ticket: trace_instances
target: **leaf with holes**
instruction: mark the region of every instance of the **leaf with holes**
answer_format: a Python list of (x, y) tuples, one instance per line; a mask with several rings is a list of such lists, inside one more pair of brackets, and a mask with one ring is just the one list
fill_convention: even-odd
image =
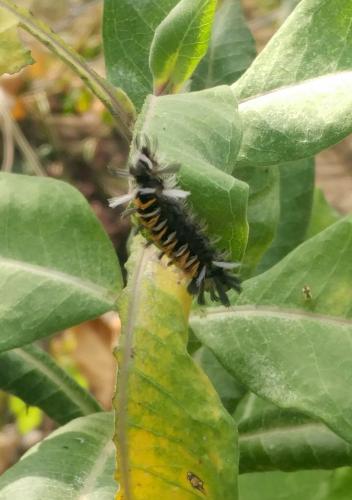
[(226, 369), (252, 391), (282, 408), (294, 409), (323, 422), (338, 435), (352, 443), (352, 403), (349, 389), (350, 373), (352, 369), (351, 337), (352, 333), (352, 299), (351, 292), (352, 270), (352, 217), (347, 217), (334, 224), (300, 246), (267, 272), (246, 282), (242, 293), (233, 309), (227, 310), (216, 308), (203, 315), (194, 315), (190, 323), (197, 337), (210, 348)]
[(186, 290), (185, 281), (181, 273), (159, 261), (153, 247), (147, 249), (136, 243), (129, 266), (130, 278), (125, 294), (125, 301), (120, 310), (123, 328), (121, 350), (118, 355), (119, 367), (115, 405), (117, 411), (116, 442), (118, 450), (118, 480), (122, 487), (117, 499), (132, 498), (139, 500), (150, 498), (169, 498), (175, 500), (201, 498), (232, 500), (237, 498), (236, 474), (237, 455), (236, 430), (233, 421), (222, 406), (219, 398), (209, 381), (188, 354), (186, 349), (188, 317), (191, 299)]
[(0, 352), (26, 344), (88, 319), (93, 318), (115, 307), (115, 303), (122, 285), (121, 276), (115, 253), (110, 241), (84, 199), (77, 191), (67, 184), (56, 180), (3, 173), (0, 177), (0, 289), (1, 296), (0, 313), (1, 328), (0, 335)]

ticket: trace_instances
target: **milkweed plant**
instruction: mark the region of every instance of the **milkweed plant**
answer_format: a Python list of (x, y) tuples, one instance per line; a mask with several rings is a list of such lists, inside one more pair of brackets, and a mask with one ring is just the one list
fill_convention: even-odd
[[(59, 428), (34, 447), (0, 477), (0, 499), (183, 500), (201, 498), (216, 500), (350, 500), (352, 487), (352, 397), (350, 388), (352, 361), (352, 216), (342, 217), (331, 208), (315, 184), (315, 155), (345, 138), (352, 132), (352, 3), (345, 0), (301, 0), (258, 56), (239, 0), (104, 0), (103, 34), (107, 79), (100, 76), (53, 31), (11, 0), (0, 0), (0, 71), (11, 74), (34, 61), (21, 43), (17, 29), (26, 30), (66, 63), (105, 106), (122, 143), (130, 148), (130, 166), (138, 157), (137, 136), (157, 142), (157, 161), (166, 166), (177, 163), (176, 189), (188, 193), (187, 201), (177, 202), (184, 212), (166, 208), (166, 217), (175, 216), (176, 235), (168, 221), (170, 241), (163, 240), (162, 251), (181, 237), (187, 213), (201, 223), (201, 235), (230, 261), (240, 263), (241, 294), (226, 288), (228, 301), (193, 300), (186, 265), (160, 256), (155, 244), (147, 244), (146, 227), (130, 237), (126, 287), (110, 240), (81, 194), (66, 182), (40, 177), (0, 172), (0, 388), (21, 398), (26, 404), (38, 407), (58, 423)], [(118, 371), (113, 413), (103, 411), (94, 397), (81, 387), (35, 342), (59, 331), (112, 310), (120, 314), (122, 330), (117, 353)], [(209, 268), (194, 273), (200, 287)], [(131, 178), (126, 197), (136, 188)], [(138, 219), (132, 214), (132, 222), (138, 230)]]

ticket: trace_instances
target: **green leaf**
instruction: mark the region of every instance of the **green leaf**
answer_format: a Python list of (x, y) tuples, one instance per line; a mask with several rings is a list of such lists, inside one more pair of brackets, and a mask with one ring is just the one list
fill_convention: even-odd
[[(323, 75), (338, 73), (342, 71), (352, 69), (352, 36), (351, 32), (352, 4), (345, 0), (302, 0), (291, 15), (272, 38), (250, 68), (234, 86), (237, 95), (241, 100), (253, 96), (259, 95), (278, 88), (287, 86)], [(323, 79), (321, 85), (325, 84)]]
[(77, 417), (100, 411), (100, 407), (96, 400), (84, 389), (79, 385), (62, 369), (53, 361), (51, 357), (39, 348), (32, 345), (16, 349), (0, 354), (0, 389), (7, 391), (19, 397), (29, 405), (40, 407), (49, 416), (59, 423), (63, 424)]
[(231, 176), (241, 139), (241, 129), (236, 110), (236, 103), (229, 87), (223, 86), (195, 93), (156, 97), (150, 96), (147, 100), (136, 126), (136, 132), (158, 140), (158, 154), (163, 162), (178, 163), (182, 165), (180, 173), (180, 185), (192, 193), (188, 199), (195, 212), (206, 221), (209, 234), (220, 237), (219, 247), (227, 250), (234, 260), (241, 259), (246, 246), (248, 230), (246, 216), (248, 192), (248, 186)]
[(122, 285), (121, 276), (115, 253), (110, 241), (84, 199), (75, 189), (65, 183), (51, 179), (1, 173), (0, 178), (0, 291), (1, 296), (0, 315), (1, 326), (0, 337), (0, 351), (24, 345), (65, 328), (97, 316), (114, 308), (117, 297)]
[(334, 469), (341, 466), (352, 465), (352, 446), (332, 432), (326, 426), (296, 412), (287, 410), (282, 410), (251, 394), (240, 405), (236, 412), (236, 418), (239, 422), (240, 464), (240, 472), (245, 473), (273, 470), (292, 471), (306, 469)]
[(78, 500), (82, 499), (91, 500), (112, 500), (117, 489), (117, 485), (113, 479), (114, 467), (114, 448), (111, 438), (113, 431), (113, 424), (112, 413), (100, 413), (78, 418), (55, 431), (47, 438), (30, 449), (19, 462), (0, 477), (0, 500), (36, 500), (40, 499), (61, 500)]
[(156, 29), (150, 51), (150, 66), (154, 81), (154, 94), (159, 95), (165, 93), (176, 93), (189, 78), (200, 61), (204, 56), (208, 47), (217, 0), (181, 0)]
[(350, 91), (352, 83), (352, 71), (346, 71), (316, 78), (243, 101), (239, 106), (239, 111), (243, 126), (243, 138), (238, 158), (238, 165), (264, 166), (311, 157), (323, 149), (335, 144), (352, 132), (352, 96)]
[(241, 76), (251, 63), (254, 58), (256, 53), (254, 40), (246, 24), (242, 11), (240, 0), (223, 0), (219, 6), (215, 16), (209, 49), (206, 55), (197, 68), (192, 78), (192, 90), (199, 90), (212, 87), (223, 84), (232, 84)]
[(267, 473), (247, 474), (240, 476), (240, 496), (241, 500), (341, 500), (350, 500), (351, 496), (352, 480), (352, 468), (340, 468), (333, 472), (321, 471), (304, 471), (293, 473), (289, 473), (275, 472)]
[(34, 62), (28, 50), (24, 49), (17, 33), (18, 21), (14, 15), (0, 7), (0, 75), (4, 73), (16, 73), (25, 66)]
[[(294, 473), (273, 472), (267, 473), (242, 474), (239, 479), (240, 491), (240, 500), (327, 500), (326, 492), (328, 491), (330, 483), (333, 481), (334, 475), (333, 471), (302, 471)], [(329, 500), (349, 500), (350, 497), (334, 497)]]
[[(216, 13), (208, 52), (201, 62), (193, 75), (192, 84), (192, 90), (198, 90), (232, 82), (237, 79), (250, 64), (255, 55), (254, 41), (246, 25), (239, 0), (223, 0)], [(242, 268), (242, 276), (249, 276), (272, 241), (278, 220), (278, 176), (276, 167), (271, 167), (264, 171), (248, 168), (236, 168), (232, 174), (249, 185), (248, 215), (249, 231), (249, 238)]]
[(351, 496), (352, 482), (352, 468), (348, 467), (336, 470), (332, 477), (329, 490), (326, 496), (326, 500), (349, 500)]
[(243, 120), (244, 139), (239, 158), (239, 164), (260, 165), (267, 165), (306, 158), (339, 141), (352, 131), (351, 108), (350, 97), (351, 73), (345, 70), (352, 69), (350, 25), (352, 17), (352, 6), (344, 0), (302, 0), (293, 13), (274, 36), (241, 79), (232, 86), (239, 100), (249, 99), (240, 104), (240, 113)]
[[(116, 442), (118, 449), (118, 478), (122, 489), (117, 499), (130, 498), (140, 500), (148, 498), (182, 500), (201, 498), (232, 500), (237, 499), (237, 458), (236, 430), (233, 420), (224, 409), (218, 396), (207, 378), (187, 353), (187, 339), (188, 317), (191, 299), (186, 290), (185, 281), (181, 273), (159, 261), (153, 246), (147, 249), (135, 242), (135, 248), (129, 266), (131, 274), (125, 294), (125, 302), (120, 310), (123, 329), (121, 350), (118, 356), (119, 368), (115, 406), (117, 410)], [(191, 481), (195, 475), (198, 479), (199, 490)]]
[(108, 77), (113, 84), (122, 88), (130, 97), (138, 109), (140, 109), (147, 94), (152, 92), (152, 76), (150, 72), (148, 60), (150, 47), (156, 28), (173, 7), (177, 4), (178, 0), (165, 0), (158, 2), (151, 0), (145, 0), (137, 2), (129, 0), (104, 0), (104, 8), (103, 31), (105, 59)]
[[(198, 90), (232, 82), (237, 79), (250, 64), (255, 55), (255, 48), (253, 39), (246, 25), (239, 0), (223, 0), (219, 6), (215, 17), (209, 49), (207, 54), (203, 59), (194, 74), (192, 81), (192, 90)], [(278, 220), (278, 183), (279, 179), (276, 166), (263, 170), (236, 167), (232, 174), (249, 185), (248, 215), (249, 231), (249, 237), (241, 273), (243, 277), (251, 275), (260, 259), (272, 241)], [(219, 214), (219, 220), (224, 220), (223, 216)], [(207, 218), (212, 215), (208, 213)]]
[(236, 167), (235, 172), (236, 177), (249, 184), (248, 216), (249, 230), (249, 236), (241, 272), (243, 278), (251, 276), (255, 270), (260, 260), (273, 241), (279, 220), (280, 212), (280, 194), (279, 187), (280, 179), (278, 167), (272, 166), (261, 168), (247, 166), (245, 167)]
[(245, 388), (230, 374), (222, 367), (210, 350), (202, 346), (195, 354), (193, 357), (205, 373), (209, 378), (220, 397), (225, 408), (231, 413), (235, 410), (239, 402), (245, 394)]
[[(242, 293), (233, 309), (214, 308), (206, 314), (192, 316), (191, 328), (202, 343), (211, 349), (224, 367), (253, 392), (282, 408), (294, 409), (322, 421), (342, 438), (352, 443), (352, 407), (349, 388), (352, 354), (350, 338), (352, 331), (352, 307), (351, 292), (352, 270), (352, 217), (347, 217), (336, 223), (303, 244), (268, 271), (246, 282)], [(305, 286), (310, 288), (310, 297), (301, 290)]]
[(327, 201), (322, 190), (318, 188), (315, 188), (314, 192), (312, 212), (308, 228), (307, 227), (306, 239), (310, 238), (314, 236), (339, 220), (341, 216)]
[(0, 4), (1, 12), (5, 12), (10, 13), (12, 17), (18, 20), (19, 26), (26, 30), (60, 58), (82, 79), (85, 84), (103, 103), (115, 119), (117, 128), (123, 138), (128, 142), (131, 136), (130, 127), (133, 120), (135, 111), (131, 102), (128, 97), (121, 89), (115, 88), (93, 70), (80, 55), (71, 48), (43, 22), (35, 18), (27, 9), (18, 6), (10, 0), (0, 0)]
[(279, 169), (280, 175), (280, 219), (275, 238), (271, 246), (259, 266), (258, 272), (262, 272), (271, 267), (279, 261), (292, 250), (298, 246), (305, 238), (311, 214), (314, 188), (314, 177), (315, 165), (313, 159), (309, 159), (281, 165)]

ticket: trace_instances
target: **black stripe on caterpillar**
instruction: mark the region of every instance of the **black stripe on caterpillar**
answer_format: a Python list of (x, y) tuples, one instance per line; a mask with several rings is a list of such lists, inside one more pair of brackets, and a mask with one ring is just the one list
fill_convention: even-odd
[(164, 166), (160, 165), (152, 148), (149, 139), (145, 137), (143, 146), (139, 137), (136, 141), (138, 153), (136, 159), (129, 167), (129, 173), (134, 178), (135, 188), (130, 194), (108, 200), (112, 208), (128, 202), (132, 202), (132, 207), (127, 209), (125, 213), (136, 213), (141, 226), (147, 230), (149, 240), (153, 242), (161, 251), (159, 257), (166, 255), (170, 260), (170, 264), (176, 265), (189, 279), (188, 292), (193, 295), (197, 295), (199, 304), (205, 304), (204, 296), (205, 292), (209, 292), (211, 300), (220, 302), (226, 306), (230, 305), (227, 293), (232, 288), (239, 293), (241, 289), (239, 277), (232, 272), (239, 264), (225, 261), (222, 254), (214, 247), (204, 230), (187, 207), (184, 200), (190, 193), (177, 188), (173, 174), (177, 172), (179, 166), (175, 164)]

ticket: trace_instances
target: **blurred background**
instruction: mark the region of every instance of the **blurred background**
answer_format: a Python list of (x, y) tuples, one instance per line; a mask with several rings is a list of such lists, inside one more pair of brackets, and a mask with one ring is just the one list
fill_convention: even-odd
[[(124, 164), (127, 154), (113, 128), (111, 119), (101, 103), (86, 90), (80, 79), (59, 60), (26, 33), (22, 32), (23, 38), (31, 49), (36, 63), (13, 76), (6, 75), (0, 78), (0, 168), (4, 171), (54, 177), (72, 183), (87, 199), (111, 238), (121, 263), (126, 259), (125, 245), (129, 229), (129, 220), (121, 220), (116, 213), (107, 207), (107, 197), (127, 191), (126, 181), (113, 176), (111, 172)], [(90, 389), (105, 409), (111, 408), (116, 368), (112, 351), (117, 342), (119, 331), (119, 318), (112, 313), (62, 332), (42, 345), (79, 383)], [(62, 0), (55, 2), (48, 0), (18, 0), (17, 3), (29, 7), (35, 16), (44, 20), (86, 59), (99, 74), (104, 75), (101, 32), (103, 0)], [(25, 450), (54, 429), (55, 424), (38, 409), (28, 407), (19, 399), (0, 392), (0, 473), (14, 463)], [(352, 140), (348, 139), (317, 156), (317, 185), (322, 188), (328, 201), (341, 213), (352, 211)], [(259, 52), (300, 0), (241, 0), (249, 24)]]

